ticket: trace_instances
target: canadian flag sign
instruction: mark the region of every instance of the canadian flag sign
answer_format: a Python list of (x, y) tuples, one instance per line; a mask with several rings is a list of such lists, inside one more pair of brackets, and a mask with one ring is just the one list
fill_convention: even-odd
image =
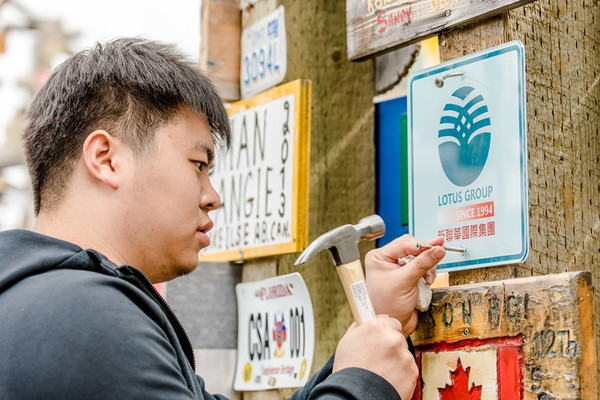
[(521, 337), (484, 340), (466, 340), (454, 344), (438, 343), (418, 348), (417, 361), (421, 374), (413, 399), (468, 400), (497, 400), (522, 399), (522, 375), (520, 363), (523, 359)]

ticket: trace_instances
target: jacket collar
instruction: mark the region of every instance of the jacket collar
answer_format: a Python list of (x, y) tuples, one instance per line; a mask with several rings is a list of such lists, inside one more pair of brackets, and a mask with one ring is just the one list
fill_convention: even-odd
[(16, 283), (29, 276), (40, 274), (49, 270), (58, 268), (91, 270), (99, 272), (110, 273), (111, 268), (114, 272), (116, 267), (113, 263), (93, 250), (84, 250), (72, 243), (27, 230), (9, 230), (0, 232), (0, 293), (6, 290)]

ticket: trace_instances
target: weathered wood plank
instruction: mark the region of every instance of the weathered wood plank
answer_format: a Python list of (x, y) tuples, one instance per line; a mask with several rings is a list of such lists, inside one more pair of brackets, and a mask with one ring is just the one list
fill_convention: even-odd
[(347, 36), (348, 58), (355, 61), (386, 52), (418, 41), (434, 35), (438, 32), (482, 20), (528, 3), (534, 0), (417, 0), (413, 1), (399, 0), (347, 0)]
[[(375, 181), (374, 112), (373, 64), (371, 60), (361, 63), (349, 63), (346, 56), (345, 17), (345, 3), (338, 1), (308, 0), (284, 0), (288, 38), (288, 64), (286, 80), (308, 79), (312, 81), (311, 136), (309, 211), (308, 218), (309, 242), (331, 229), (342, 224), (355, 223), (359, 218), (374, 213)], [(298, 254), (279, 257), (277, 270), (279, 275), (294, 272), (301, 272), (309, 289), (314, 309), (316, 339), (312, 373), (322, 366), (335, 350), (338, 342), (352, 321), (352, 314), (329, 254), (323, 252), (300, 267), (292, 265)], [(374, 247), (374, 242), (359, 242), (361, 254)]]
[[(454, 352), (460, 355), (463, 367), (469, 366), (474, 371), (490, 361), (480, 352), (491, 349), (496, 352), (498, 365), (506, 363), (505, 367), (519, 372), (519, 386), (522, 397), (516, 398), (534, 399), (543, 394), (554, 396), (549, 398), (596, 398), (596, 360), (593, 321), (593, 296), (590, 272), (573, 272), (561, 274), (474, 284), (434, 289), (432, 302), (429, 311), (419, 314), (419, 326), (411, 338), (418, 348), (422, 371), (440, 370), (448, 367), (448, 363), (439, 362), (444, 358), (433, 354)], [(470, 354), (478, 354), (471, 363), (465, 362)], [(518, 357), (512, 363), (511, 358), (516, 352)], [(498, 382), (503, 372), (498, 370)]]
[(228, 101), (234, 101), (240, 99), (240, 54), (241, 14), (238, 0), (206, 0), (201, 3), (201, 21), (202, 39), (200, 57), (200, 65), (210, 76), (222, 98)]

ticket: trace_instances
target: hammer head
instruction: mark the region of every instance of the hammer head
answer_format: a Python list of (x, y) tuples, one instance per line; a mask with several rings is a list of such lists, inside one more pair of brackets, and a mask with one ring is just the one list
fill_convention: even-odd
[(373, 240), (382, 236), (385, 232), (385, 225), (383, 219), (378, 215), (374, 214), (361, 219), (356, 225), (347, 224), (333, 229), (313, 241), (301, 254), (296, 261), (295, 266), (304, 263), (314, 255), (325, 249), (329, 250), (336, 266), (356, 260), (360, 257), (357, 245), (358, 241), (363, 240)]

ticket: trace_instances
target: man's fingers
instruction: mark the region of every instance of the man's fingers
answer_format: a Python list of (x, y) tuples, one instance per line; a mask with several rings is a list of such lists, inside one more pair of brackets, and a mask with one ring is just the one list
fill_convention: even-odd
[(412, 236), (407, 234), (400, 237), (380, 248), (373, 251), (373, 256), (381, 260), (393, 262), (398, 259), (408, 255), (417, 255), (427, 250), (417, 250), (417, 243), (429, 244), (433, 246), (441, 246), (444, 242), (444, 237), (439, 237), (424, 241), (418, 241)]
[(434, 282), (436, 278), (436, 267), (432, 267), (434, 268), (429, 269), (425, 275), (424, 279), (428, 285), (432, 285)]
[(372, 251), (373, 256), (380, 260), (394, 262), (399, 258), (411, 254), (416, 255), (418, 252), (416, 245), (417, 241), (412, 235), (405, 234), (380, 248)]
[(444, 258), (446, 251), (442, 246), (436, 246), (425, 251), (420, 254), (410, 263), (400, 269), (407, 279), (411, 284), (416, 284), (419, 279), (424, 276), (440, 261)]
[[(417, 249), (417, 243), (420, 243), (412, 236), (407, 234), (400, 237), (380, 248), (370, 251), (367, 255), (366, 265), (370, 265), (372, 260), (375, 264), (386, 265), (394, 264), (398, 270), (398, 274), (402, 275), (409, 285), (416, 285), (417, 281), (436, 265), (445, 256), (446, 250), (441, 246), (444, 242), (444, 238), (440, 237), (420, 242), (425, 244), (429, 244), (435, 247), (427, 249)], [(427, 283), (431, 284), (435, 278), (435, 270), (426, 277)]]
[(396, 319), (391, 317), (387, 315), (382, 314), (375, 317), (381, 321), (385, 321), (386, 324), (391, 328), (397, 331), (401, 332), (402, 330), (402, 323)]

